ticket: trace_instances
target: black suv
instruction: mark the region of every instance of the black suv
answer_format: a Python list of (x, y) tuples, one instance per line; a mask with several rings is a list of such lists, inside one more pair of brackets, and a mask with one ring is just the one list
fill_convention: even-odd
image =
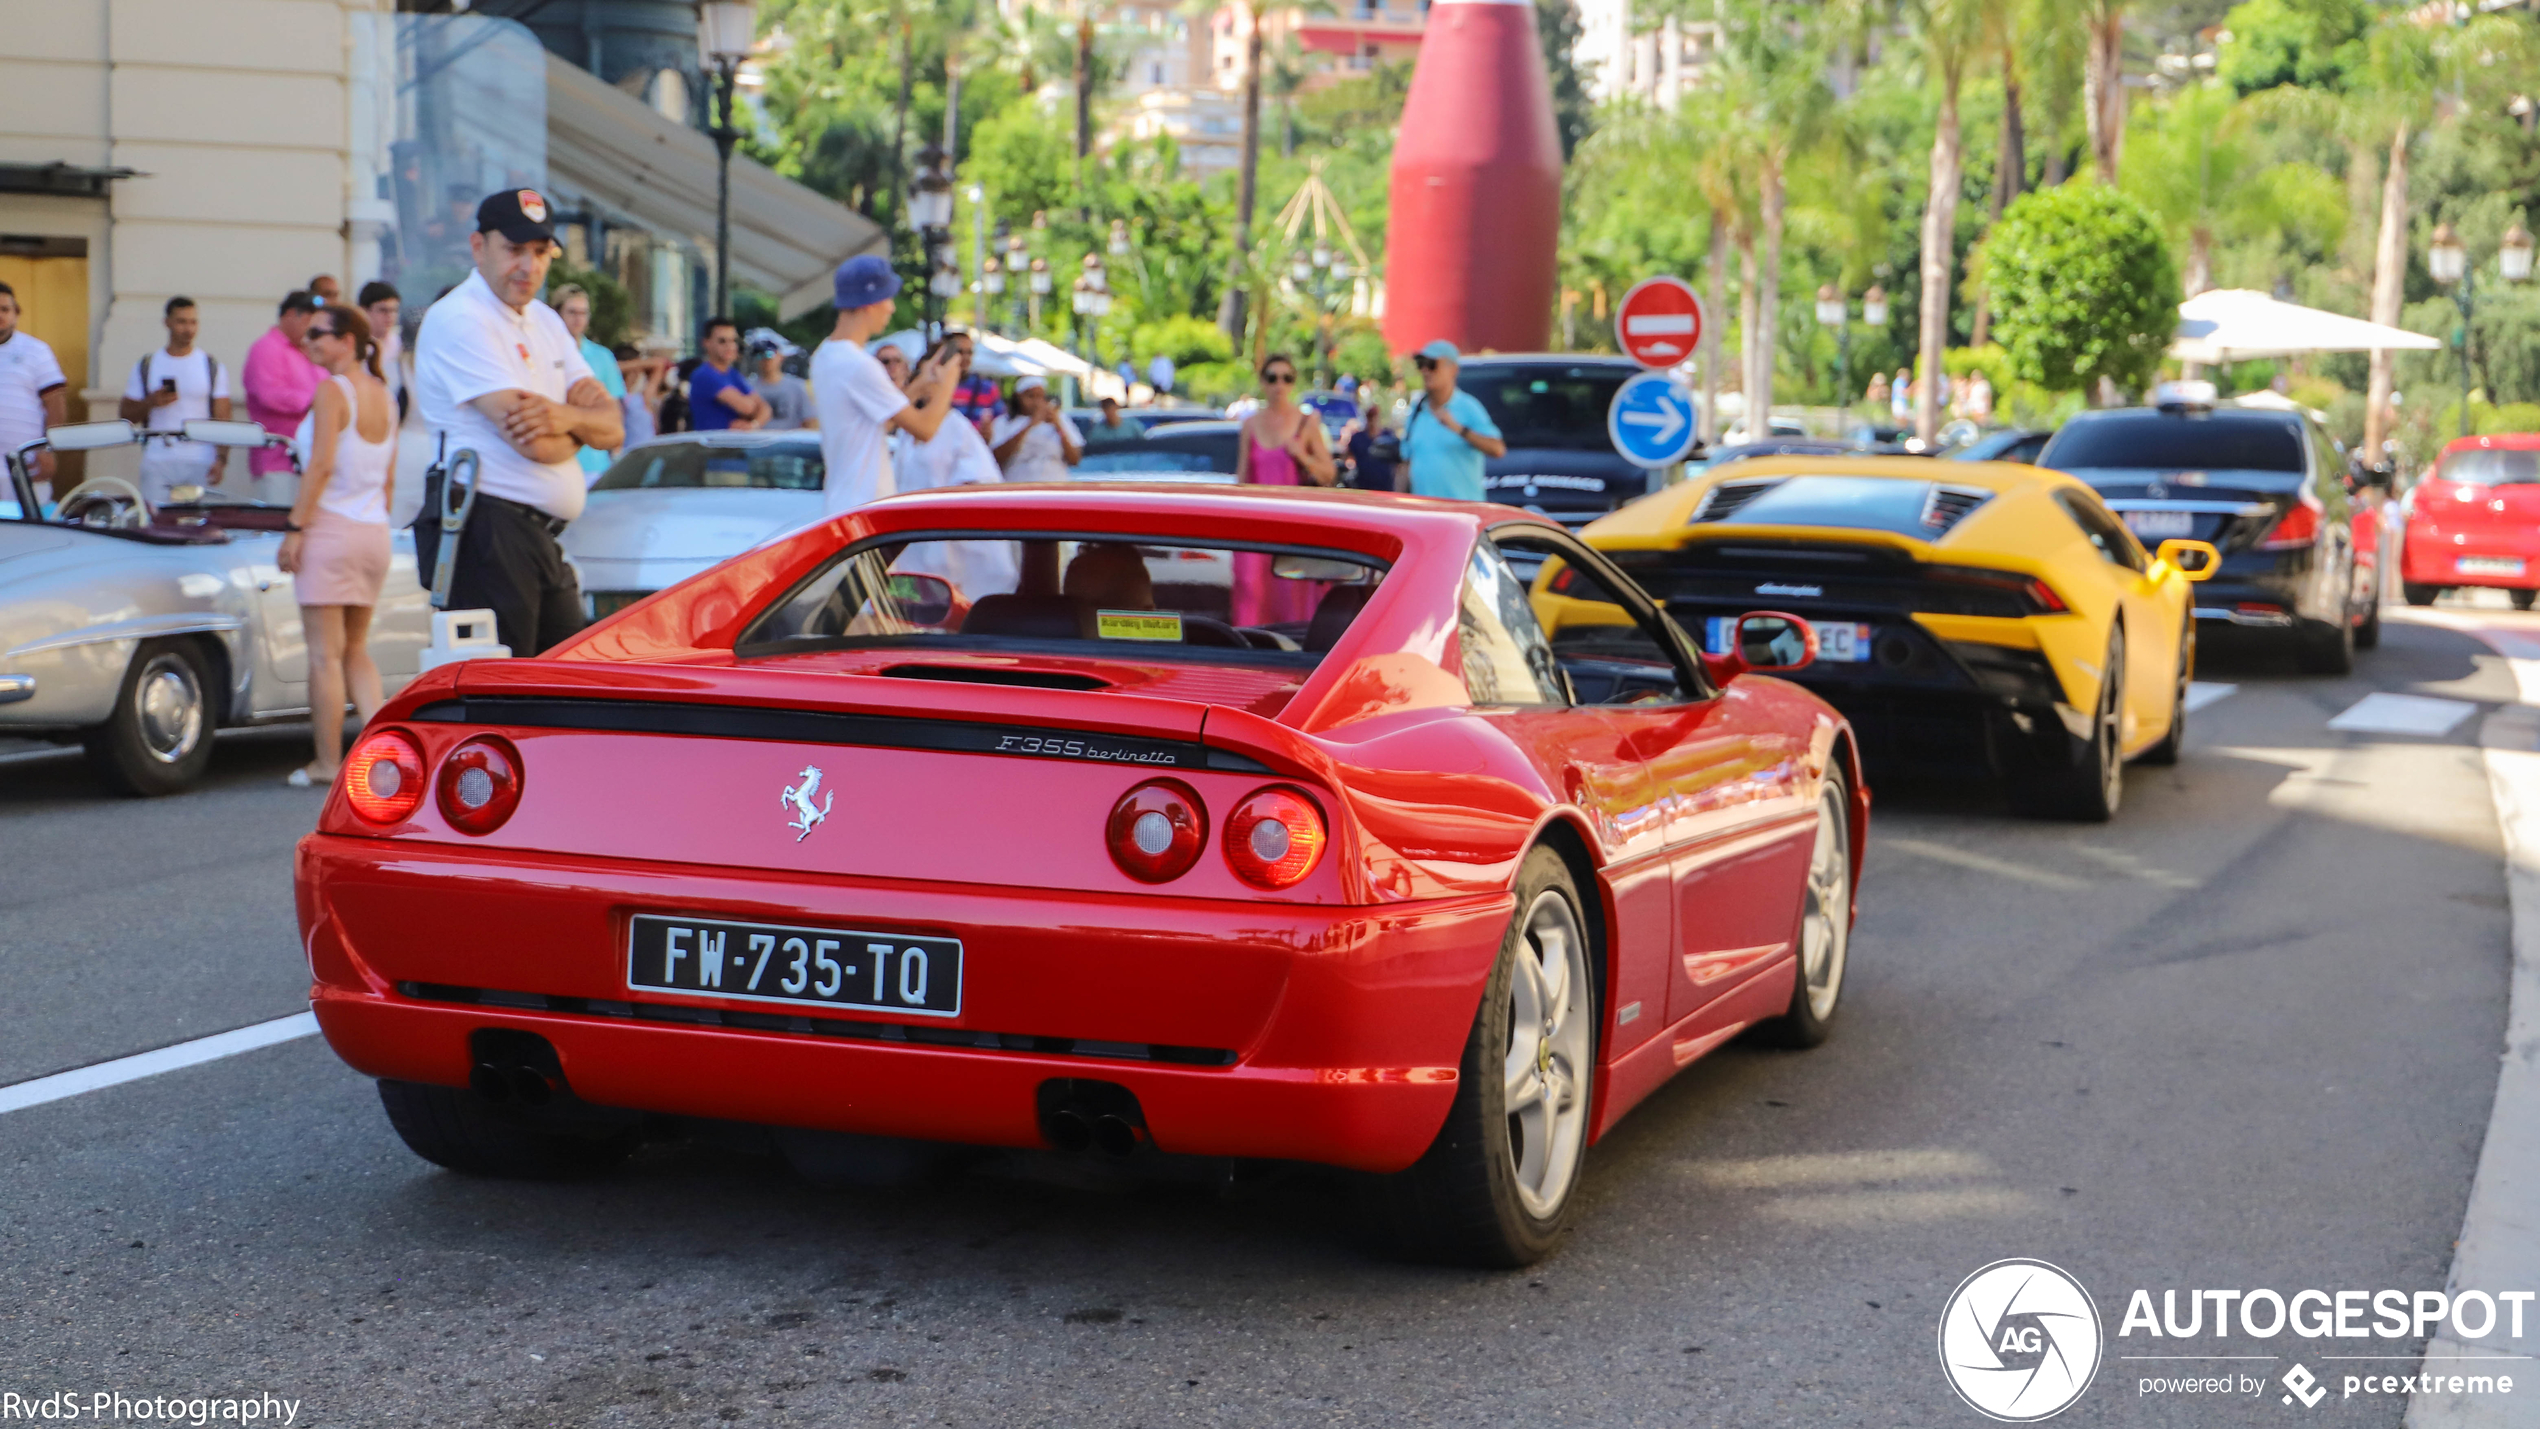
[(2093, 486), (2148, 547), (2176, 537), (2211, 542), (2224, 557), (2216, 575), (2195, 587), (2196, 619), (2281, 634), (2307, 673), (2344, 674), (2352, 668), (2354, 649), (2376, 644), (2380, 627), (2368, 569), (2357, 568), (2343, 453), (2328, 435), (2300, 413), (2268, 409), (2196, 405), (2084, 411), (2061, 428), (2038, 456), (2038, 465), (2070, 473)]
[(1546, 515), (1574, 530), (1668, 483), (1669, 470), (1637, 467), (1614, 450), (1607, 417), (1617, 389), (1644, 369), (1629, 359), (1576, 354), (1493, 354), (1468, 356), (1459, 364), (1458, 387), (1482, 401), (1507, 443), (1506, 455), (1486, 462), (1488, 499)]

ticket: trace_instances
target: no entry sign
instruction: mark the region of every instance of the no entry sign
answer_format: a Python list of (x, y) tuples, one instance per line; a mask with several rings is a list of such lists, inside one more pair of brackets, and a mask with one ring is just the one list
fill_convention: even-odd
[(1624, 352), (1643, 365), (1652, 368), (1672, 367), (1689, 358), (1699, 341), (1703, 323), (1699, 301), (1690, 286), (1674, 276), (1657, 276), (1642, 281), (1627, 292), (1616, 312), (1616, 336)]

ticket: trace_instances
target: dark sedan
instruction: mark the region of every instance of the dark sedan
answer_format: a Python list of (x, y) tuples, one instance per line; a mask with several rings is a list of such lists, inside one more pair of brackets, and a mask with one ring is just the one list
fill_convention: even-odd
[(1575, 529), (1667, 484), (1668, 471), (1644, 469), (1627, 461), (1613, 448), (1607, 418), (1617, 388), (1644, 369), (1626, 359), (1565, 354), (1466, 357), (1459, 371), (1458, 386), (1482, 401), (1507, 444), (1506, 454), (1485, 464), (1489, 499), (1545, 515)]
[(2378, 640), (2378, 616), (2368, 566), (2359, 569), (2341, 453), (2329, 436), (2300, 413), (2180, 403), (2166, 406), (2084, 412), (2063, 426), (2042, 452), (2038, 463), (2089, 482), (2147, 546), (2175, 537), (2208, 541), (2224, 554), (2220, 572), (2197, 588), (2197, 620), (2273, 633), (2289, 643), (2305, 673), (2343, 674), (2352, 668), (2353, 652)]

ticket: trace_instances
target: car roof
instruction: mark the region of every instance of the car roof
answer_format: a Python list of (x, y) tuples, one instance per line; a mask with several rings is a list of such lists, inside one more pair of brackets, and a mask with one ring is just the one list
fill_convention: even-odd
[(2455, 438), (2446, 443), (2438, 455), (2438, 460), (2459, 451), (2487, 449), (2516, 450), (2540, 450), (2540, 433), (2498, 433)]
[(1567, 352), (1531, 352), (1523, 353), (1490, 352), (1463, 354), (1458, 363), (1460, 369), (1488, 365), (1533, 365), (1600, 366), (1632, 371), (1644, 370), (1639, 363), (1630, 358), (1612, 354)]
[(2138, 424), (2161, 421), (2191, 421), (2249, 425), (2300, 426), (2304, 420), (2299, 414), (2278, 409), (2216, 406), (2208, 408), (2135, 407), (2085, 410), (2070, 417), (2064, 425), (2118, 423)]
[(685, 431), (658, 435), (629, 445), (628, 450), (638, 450), (658, 446), (685, 444), (735, 448), (757, 447), (796, 442), (818, 445), (819, 431), (804, 429), (749, 429), (741, 430)]

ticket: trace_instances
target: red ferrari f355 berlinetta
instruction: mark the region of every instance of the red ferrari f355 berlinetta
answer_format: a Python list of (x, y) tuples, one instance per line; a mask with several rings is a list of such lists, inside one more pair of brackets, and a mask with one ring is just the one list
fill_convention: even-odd
[(617, 613), (544, 658), (466, 662), (417, 679), (369, 724), (297, 859), (297, 901), (318, 1020), (335, 1051), (379, 1084), (392, 1125), (421, 1157), (469, 1173), (551, 1176), (605, 1167), (655, 1127), (697, 1117), (885, 1147), (921, 1142), (1316, 1162), (1372, 1173), (1376, 1215), (1408, 1253), (1507, 1266), (1542, 1256), (1563, 1226), (1587, 1145), (1673, 1073), (1751, 1025), (1803, 1046), (1824, 1038), (1841, 992), (1868, 801), (1842, 716), (1771, 672), (1805, 664), (1815, 636), (1793, 616), (1748, 615), (1735, 653), (1709, 657), (1624, 575), (1551, 522), (1500, 507), (1284, 488), (1006, 486), (891, 498), (769, 544)]

